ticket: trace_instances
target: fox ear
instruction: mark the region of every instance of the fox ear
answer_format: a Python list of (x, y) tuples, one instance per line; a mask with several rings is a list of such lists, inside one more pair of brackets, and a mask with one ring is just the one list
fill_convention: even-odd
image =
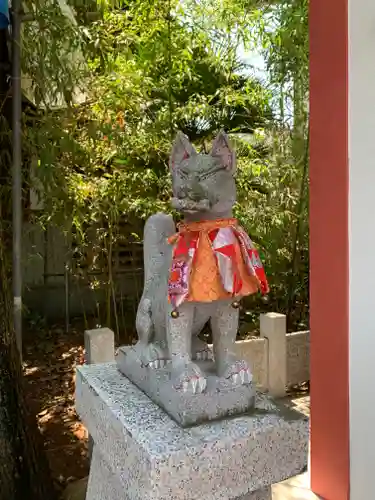
[(185, 136), (182, 132), (178, 132), (173, 145), (169, 163), (169, 167), (172, 172), (185, 160), (196, 154), (196, 151), (194, 147), (190, 142), (187, 136)]
[(227, 134), (222, 130), (215, 139), (212, 147), (211, 156), (217, 158), (226, 169), (234, 174), (236, 167), (236, 162), (235, 153), (230, 144)]

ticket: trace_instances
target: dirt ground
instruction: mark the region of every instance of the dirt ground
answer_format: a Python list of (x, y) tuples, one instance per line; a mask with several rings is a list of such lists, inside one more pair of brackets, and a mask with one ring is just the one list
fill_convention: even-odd
[(89, 468), (87, 445), (87, 431), (78, 419), (75, 409), (74, 393), (75, 389), (75, 366), (84, 363), (83, 333), (84, 328), (79, 325), (74, 325), (68, 335), (63, 328), (57, 325), (49, 328), (40, 328), (27, 332), (24, 342), (24, 367), (27, 386), (27, 399), (30, 406), (37, 416), (38, 424), (45, 440), (45, 446), (53, 477), (59, 490), (62, 492), (68, 484), (87, 476)]

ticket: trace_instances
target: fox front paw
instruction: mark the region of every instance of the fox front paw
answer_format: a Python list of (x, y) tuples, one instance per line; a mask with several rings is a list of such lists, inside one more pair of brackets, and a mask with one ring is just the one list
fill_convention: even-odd
[(169, 362), (167, 350), (163, 345), (152, 343), (145, 345), (138, 343), (136, 349), (138, 350), (142, 365), (150, 369), (156, 369), (163, 368)]
[(224, 378), (228, 379), (235, 385), (246, 385), (252, 383), (252, 374), (250, 369), (248, 365), (245, 361), (236, 361), (230, 365), (226, 370), (223, 375)]
[(212, 352), (210, 348), (207, 343), (201, 340), (197, 337), (195, 337), (192, 342), (192, 356), (194, 360), (201, 361), (205, 361), (212, 360), (213, 357)]
[(190, 363), (181, 368), (175, 371), (175, 375), (174, 388), (179, 391), (196, 394), (203, 393), (205, 390), (207, 385), (207, 381), (198, 366), (193, 363)]

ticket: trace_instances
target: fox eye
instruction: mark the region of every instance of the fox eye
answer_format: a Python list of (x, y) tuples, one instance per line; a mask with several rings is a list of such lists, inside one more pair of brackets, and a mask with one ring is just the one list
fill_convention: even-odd
[(200, 175), (199, 178), (199, 180), (205, 180), (213, 176), (219, 172), (224, 170), (221, 166), (220, 168), (216, 168)]
[(184, 180), (186, 180), (188, 177), (188, 173), (182, 170), (178, 170), (180, 171), (178, 173), (180, 178)]
[(212, 175), (216, 172), (210, 172), (203, 174), (199, 176), (200, 181), (201, 180), (205, 180), (212, 176), (214, 176)]

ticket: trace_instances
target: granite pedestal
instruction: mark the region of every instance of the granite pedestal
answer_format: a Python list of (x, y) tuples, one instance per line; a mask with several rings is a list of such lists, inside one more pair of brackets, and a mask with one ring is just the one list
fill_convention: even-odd
[(192, 395), (181, 391), (176, 391), (173, 386), (171, 372), (171, 364), (169, 363), (164, 367), (153, 371), (142, 365), (133, 347), (126, 346), (119, 349), (116, 359), (118, 369), (148, 396), (170, 415), (177, 423), (184, 427), (222, 418), (245, 413), (254, 407), (255, 401), (255, 391), (252, 384), (234, 386), (232, 382), (216, 376), (214, 362), (210, 360), (204, 361), (195, 361), (207, 378), (207, 386), (204, 393)]
[(297, 474), (303, 470), (307, 463), (308, 443), (308, 421), (299, 415), (279, 407), (264, 395), (257, 394), (254, 410), (249, 414), (186, 428), (181, 427), (117, 370), (115, 363), (78, 367), (76, 382), (76, 407), (95, 443), (86, 500), (271, 500), (270, 485)]

